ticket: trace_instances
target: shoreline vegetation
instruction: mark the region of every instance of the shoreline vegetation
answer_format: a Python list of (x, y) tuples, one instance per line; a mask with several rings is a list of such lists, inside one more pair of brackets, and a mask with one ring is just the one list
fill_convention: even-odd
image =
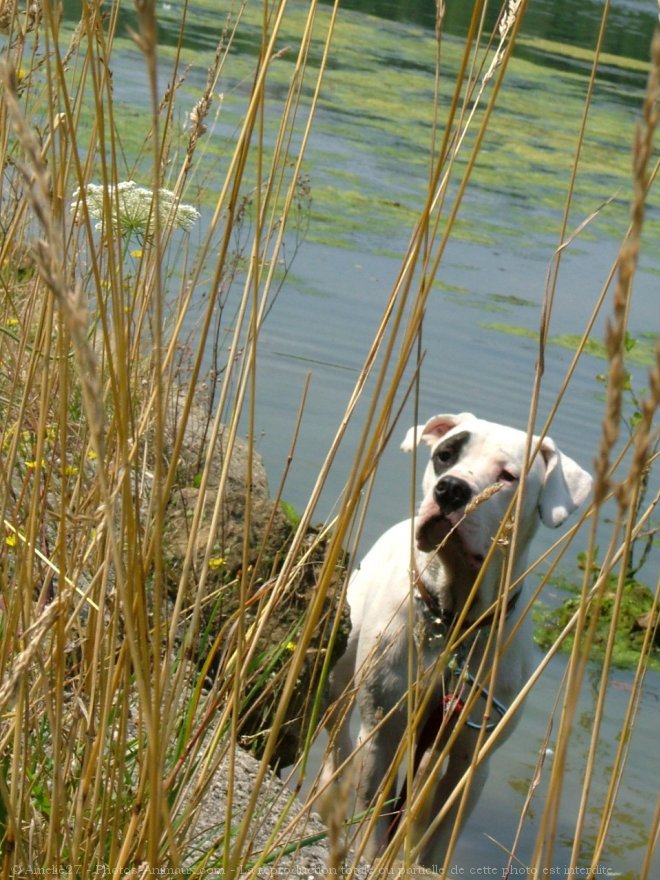
[[(325, 874), (363, 870), (351, 802), (351, 775), (326, 787), (322, 833), (311, 818), (317, 742), (326, 709), (324, 683), (348, 636), (344, 594), (382, 451), (397, 429), (403, 402), (416, 406), (418, 376), (425, 309), (495, 111), (524, 14), (525, 0), (506, 1), (490, 34), (476, 4), (465, 39), (451, 41), (454, 66), (441, 101), (442, 3), (431, 47), (436, 71), (427, 152), (428, 190), (407, 214), (411, 232), (398, 275), (329, 448), (323, 452), (307, 505), (294, 515), (285, 502), (287, 474), (296, 453), (308, 386), (291, 421), (290, 451), (280, 485), (269, 490), (256, 448), (256, 368), (262, 330), (314, 214), (305, 154), (328, 70), (339, 91), (341, 70), (332, 68), (339, 4), (259, 3), (231, 6), (200, 87), (189, 86), (182, 48), (189, 5), (181, 4), (178, 43), (167, 50), (171, 76), (163, 82), (156, 3), (136, 0), (131, 50), (141, 58), (140, 111), (127, 128), (114, 94), (119, 3), (83, 2), (77, 27), (65, 31), (58, 6), (32, 1), (1, 4), (0, 115), (0, 425), (2, 522), (0, 560), (0, 878), (46, 872), (84, 878), (100, 873), (145, 878), (160, 872), (246, 877), (323, 862)], [(653, 422), (660, 399), (658, 345), (634, 424), (622, 435), (630, 306), (648, 198), (659, 167), (653, 145), (660, 91), (660, 34), (655, 34), (647, 92), (632, 150), (630, 224), (588, 326), (575, 328), (574, 357), (546, 424), (540, 424), (539, 394), (561, 254), (589, 223), (572, 232), (570, 180), (536, 339), (539, 353), (529, 416), (530, 432), (545, 433), (588, 343), (597, 312), (607, 310), (605, 401), (593, 502), (577, 525), (557, 539), (551, 563), (537, 559), (531, 570), (543, 572), (537, 597), (582, 527), (588, 534), (582, 583), (558, 634), (549, 639), (528, 691), (564, 643), (571, 645), (566, 676), (550, 717), (554, 756), (541, 798), (530, 808), (537, 786), (531, 778), (517, 831), (505, 847), (509, 868), (520, 870), (519, 844), (524, 837), (526, 869), (532, 874), (555, 862), (556, 832), (578, 699), (594, 644), (600, 651), (602, 684), (584, 767), (566, 869), (598, 871), (607, 858), (620, 787), (657, 629), (658, 592), (647, 609), (651, 620), (638, 639), (630, 697), (608, 765), (606, 790), (590, 813), (605, 703), (633, 547), (651, 533), (657, 499), (644, 494), (658, 451)], [(222, 76), (239, 64), (243, 110), (211, 182), (202, 159), (222, 105)], [(361, 402), (359, 432), (335, 517), (315, 527), (318, 500)], [(416, 848), (407, 814), (373, 870), (402, 876), (415, 871)], [(651, 880), (660, 813), (652, 812), (637, 876)], [(586, 127), (598, 70), (598, 46), (575, 130)], [(401, 759), (415, 753), (414, 700)], [(604, 521), (611, 539), (598, 551), (595, 534)], [(482, 757), (501, 730), (483, 731)], [(270, 104), (268, 87), (276, 70), (278, 102)], [(246, 776), (245, 746), (258, 755)], [(271, 772), (274, 765), (287, 782), (282, 790)]]

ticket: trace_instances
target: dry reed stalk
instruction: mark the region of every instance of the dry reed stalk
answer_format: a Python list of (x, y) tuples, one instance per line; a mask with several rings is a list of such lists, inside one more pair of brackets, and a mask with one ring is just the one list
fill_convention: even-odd
[[(66, 251), (61, 233), (60, 218), (55, 216), (51, 204), (52, 190), (60, 191), (61, 180), (51, 179), (43, 159), (44, 148), (35, 139), (18, 104), (16, 89), (9, 70), (4, 68), (5, 102), (11, 112), (17, 139), (28, 158), (27, 164), (21, 168), (33, 213), (41, 227), (44, 237), (36, 244), (36, 257), (39, 272), (60, 308), (77, 358), (84, 401), (98, 467), (97, 478), (104, 488), (105, 518), (111, 551), (104, 564), (111, 564), (118, 581), (123, 567), (112, 534), (116, 524), (114, 500), (118, 490), (111, 483), (117, 474), (104, 470), (107, 464), (105, 450), (106, 429), (96, 352), (90, 340), (87, 314), (81, 292), (69, 285), (64, 264)], [(75, 800), (76, 829), (73, 840), (65, 839), (65, 844), (70, 854), (79, 851), (85, 824), (84, 816), (91, 803), (87, 796), (91, 784), (93, 792), (91, 804), (99, 803), (101, 774), (84, 781)], [(53, 658), (59, 682), (55, 695), (53, 730), (56, 743), (60, 742), (63, 686), (62, 674), (63, 644), (59, 635), (53, 644), (58, 646)], [(57, 805), (51, 816), (53, 830), (62, 824), (60, 777), (55, 775), (53, 796)], [(105, 736), (105, 724), (101, 723), (101, 734), (94, 736), (94, 753), (90, 758), (98, 758)], [(39, 421), (44, 423), (49, 385), (44, 383)], [(52, 857), (54, 847), (58, 853), (63, 842), (57, 842), (57, 835), (50, 833), (48, 846)], [(32, 528), (38, 524), (37, 495), (29, 515)], [(40, 630), (32, 628), (27, 632), (34, 634), (32, 652), (38, 649), (41, 641)], [(135, 668), (140, 668), (141, 657), (133, 642)], [(12, 782), (11, 803), (19, 803), (19, 794)], [(49, 340), (45, 335), (44, 352), (47, 362), (50, 356)], [(48, 607), (53, 612), (59, 609), (59, 599)], [(104, 696), (106, 719), (111, 702)], [(97, 645), (104, 644), (104, 635), (98, 634)], [(63, 591), (61, 601), (70, 600), (69, 594)], [(100, 659), (98, 655), (90, 666), (95, 669)], [(107, 636), (112, 644), (114, 624)], [(62, 398), (66, 401), (68, 389), (64, 386)], [(126, 842), (132, 847), (132, 836), (129, 832)], [(46, 297), (45, 303), (49, 308), (53, 301)], [(94, 707), (94, 689), (89, 700)], [(90, 770), (96, 763), (92, 760), (87, 766)], [(30, 658), (26, 650), (20, 658)], [(37, 446), (40, 461), (42, 447)], [(16, 771), (12, 779), (21, 778)], [(14, 754), (19, 757), (20, 751), (16, 748)], [(100, 679), (97, 687), (104, 688)], [(160, 835), (155, 834), (156, 846)], [(43, 432), (38, 436), (42, 444)], [(19, 673), (26, 665), (21, 663)], [(145, 710), (148, 728), (149, 716)], [(142, 698), (147, 695), (143, 687)]]
[[(400, 384), (403, 367), (407, 362), (422, 321), (425, 300), (442, 255), (468, 180), (482, 141), (484, 132), (496, 99), (520, 20), (516, 18), (511, 39), (502, 57), (497, 79), (468, 163), (468, 168), (460, 183), (458, 195), (446, 224), (444, 236), (432, 259), (424, 264), (424, 284), (417, 297), (414, 310), (404, 334), (404, 341), (395, 363), (395, 373), (388, 386), (381, 406), (380, 415), (376, 417), (376, 403), (381, 397), (385, 374), (385, 369), (378, 373), (377, 385), (355, 460), (366, 462), (362, 469), (357, 469), (342, 502), (342, 506), (352, 520), (361, 489), (368, 481), (379, 458), (380, 438), (389, 434), (390, 426), (386, 421), (393, 409), (393, 394)], [(389, 343), (384, 345), (382, 360), (384, 365), (390, 365), (393, 358), (394, 343), (400, 330), (403, 312), (408, 298), (413, 268), (421, 251), (422, 242), (426, 242), (429, 219), (432, 210), (439, 204), (434, 194), (443, 191), (434, 185), (429, 190), (429, 199), (417, 228), (373, 347), (365, 364), (364, 375), (372, 370), (375, 357), (383, 342), (386, 328), (389, 332)], [(436, 176), (438, 180), (442, 165), (442, 159), (438, 162)], [(458, 92), (457, 88), (452, 109), (456, 106)], [(357, 385), (355, 395), (359, 397), (361, 386)], [(440, 155), (443, 155), (447, 142), (446, 138)], [(342, 533), (338, 531), (338, 540), (342, 540)], [(476, 21), (474, 17), (472, 27), (476, 29)], [(412, 723), (408, 730), (415, 731)], [(469, 55), (465, 52), (464, 63)], [(461, 73), (457, 81), (461, 83)]]
[(41, 20), (43, 12), (41, 0), (28, 0), (23, 4), (25, 8), (21, 10), (19, 0), (0, 0), (0, 33), (11, 34), (15, 32), (24, 35), (38, 26)]
[[(656, 31), (651, 47), (651, 67), (643, 109), (643, 120), (636, 130), (632, 153), (633, 159), (633, 181), (634, 191), (631, 212), (631, 228), (619, 254), (617, 283), (614, 295), (612, 320), (608, 322), (605, 339), (610, 364), (608, 378), (606, 412), (603, 424), (603, 436), (600, 449), (595, 462), (595, 474), (594, 499), (597, 504), (601, 504), (609, 486), (608, 474), (610, 454), (619, 435), (622, 405), (622, 390), (625, 384), (625, 348), (627, 325), (633, 279), (637, 268), (649, 179), (649, 167), (652, 155), (654, 133), (659, 115), (657, 104), (660, 93), (660, 32)], [(626, 507), (626, 492), (624, 483), (617, 487), (620, 505)]]
[[(540, 445), (533, 449), (532, 438), (537, 417), (541, 382), (544, 372), (545, 350), (558, 279), (560, 261), (565, 248), (569, 214), (573, 199), (576, 178), (586, 131), (587, 121), (596, 80), (597, 69), (604, 39), (608, 10), (607, 4), (603, 10), (584, 106), (564, 208), (559, 245), (555, 252), (553, 261), (548, 273), (541, 312), (539, 340), (539, 354), (536, 366), (528, 419), (528, 444), (527, 457), (530, 462), (539, 451)], [(552, 769), (561, 777), (567, 740), (560, 724), (559, 743)], [(551, 412), (541, 432), (541, 440), (545, 435), (567, 386), (565, 382), (556, 398)], [(584, 625), (584, 611), (577, 616), (575, 642), (579, 643)], [(562, 712), (562, 724), (570, 726), (570, 709), (565, 703)], [(566, 694), (575, 692), (575, 680), (570, 680), (573, 665), (569, 669), (569, 681), (566, 686)], [(546, 836), (548, 852), (552, 850), (554, 834), (551, 830)], [(521, 482), (518, 500), (520, 506), (526, 481), (526, 472)], [(587, 336), (586, 332), (575, 356), (573, 368), (576, 364)], [(533, 865), (537, 871), (540, 860), (539, 853)], [(597, 518), (592, 517), (593, 529)], [(584, 592), (588, 588), (585, 577)], [(516, 535), (514, 531), (513, 540), (515, 546)], [(592, 541), (596, 532), (592, 530)]]
[(18, 103), (15, 74), (6, 61), (0, 67), (0, 77), (4, 85), (6, 102), (17, 137), (27, 155), (28, 165), (19, 166), (26, 184), (32, 209), (45, 237), (35, 242), (35, 255), (40, 273), (62, 309), (76, 351), (92, 435), (95, 441), (97, 454), (103, 456), (103, 414), (100, 404), (101, 397), (96, 366), (96, 358), (88, 339), (88, 322), (86, 305), (81, 292), (71, 290), (66, 280), (64, 268), (59, 257), (64, 251), (59, 225), (53, 216), (48, 194), (50, 190), (50, 176), (42, 155), (42, 150), (26, 121)]
[[(646, 198), (648, 194), (653, 135), (657, 122), (658, 72), (660, 61), (660, 34), (656, 33), (652, 45), (652, 64), (643, 112), (643, 122), (636, 132), (633, 148), (633, 197), (631, 209), (631, 226), (619, 253), (617, 283), (614, 295), (612, 320), (607, 323), (606, 343), (609, 360), (608, 388), (600, 448), (595, 463), (594, 505), (597, 512), (601, 508), (612, 487), (611, 454), (619, 436), (622, 413), (622, 397), (626, 379), (624, 366), (627, 323), (633, 279), (637, 265)], [(575, 637), (555, 753), (542, 825), (544, 834), (537, 842), (532, 867), (535, 871), (549, 870), (558, 821), (566, 755), (572, 722), (590, 645), (598, 613), (593, 614), (591, 625), (586, 627), (587, 594), (595, 544), (598, 517), (594, 515), (583, 588), (583, 598), (576, 623)], [(589, 754), (570, 865), (575, 868), (579, 857), (586, 809), (603, 705), (599, 704)], [(616, 540), (620, 520), (626, 515), (630, 494), (639, 492), (641, 469), (637, 467), (634, 474), (613, 486), (619, 505), (619, 517), (614, 526), (612, 540)], [(625, 562), (632, 542), (633, 520), (630, 516), (622, 550), (623, 561), (617, 594), (621, 595), (626, 567)], [(599, 590), (592, 590), (598, 608), (607, 579), (601, 577)], [(612, 561), (605, 561), (602, 568), (605, 573), (611, 571)], [(606, 675), (609, 665), (606, 659), (602, 673)], [(614, 635), (612, 631), (610, 642), (611, 651)], [(641, 443), (648, 451), (648, 443)], [(616, 627), (616, 616), (611, 626)]]
[[(493, 738), (491, 738), (490, 742), (492, 742)], [(576, 622), (575, 620), (574, 623)]]
[[(652, 155), (653, 136), (659, 118), (658, 103), (660, 96), (660, 31), (656, 31), (651, 48), (651, 68), (643, 110), (643, 122), (636, 130), (633, 148), (633, 175), (634, 191), (631, 230), (620, 252), (618, 280), (614, 295), (613, 320), (607, 326), (606, 341), (610, 362), (606, 411), (601, 445), (595, 466), (598, 480), (595, 495), (596, 502), (600, 503), (611, 482), (608, 476), (610, 453), (618, 437), (622, 415), (622, 390), (626, 383), (625, 362), (625, 346), (632, 285), (638, 261), (646, 199), (649, 187), (649, 167)], [(649, 395), (641, 403), (640, 419), (634, 431), (633, 457), (629, 471), (614, 487), (614, 494), (622, 517), (626, 518), (629, 528), (637, 510), (643, 477), (649, 466), (649, 456), (653, 433), (652, 421), (659, 402), (660, 382), (657, 365), (650, 373)], [(623, 581), (629, 566), (623, 563), (619, 580), (619, 591), (623, 586)], [(629, 539), (625, 542), (630, 551), (631, 545)]]

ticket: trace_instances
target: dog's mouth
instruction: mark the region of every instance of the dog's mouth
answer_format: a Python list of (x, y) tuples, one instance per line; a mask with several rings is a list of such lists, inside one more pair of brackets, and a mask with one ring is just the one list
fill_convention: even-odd
[(428, 511), (420, 510), (416, 523), (415, 530), (416, 545), (420, 551), (430, 553), (437, 550), (439, 553), (456, 551), (472, 570), (479, 571), (484, 561), (484, 555), (479, 552), (475, 552), (467, 545), (460, 532), (460, 524), (461, 516), (455, 514), (445, 515), (436, 507), (434, 511)]

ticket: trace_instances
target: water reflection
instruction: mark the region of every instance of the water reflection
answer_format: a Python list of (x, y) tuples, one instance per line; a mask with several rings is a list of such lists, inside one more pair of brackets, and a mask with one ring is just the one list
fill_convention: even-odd
[[(535, 0), (529, 3), (522, 29), (523, 35), (536, 37), (586, 48), (593, 48), (596, 43), (603, 7), (601, 0), (586, 0), (578, 4), (570, 0)], [(653, 4), (639, 0), (625, 0), (611, 6), (603, 51), (616, 55), (647, 61), (650, 37), (657, 21), (657, 11)], [(418, 24), (428, 28), (435, 27), (435, 4), (429, 0), (342, 0), (342, 7), (389, 20)], [(448, 34), (465, 35), (469, 25), (473, 4), (453, 1), (446, 3), (443, 25)], [(499, 4), (495, 3), (488, 7), (486, 15), (486, 27), (491, 30), (497, 19)]]
[[(522, 38), (533, 38), (591, 50), (596, 45), (603, 8), (601, 0), (586, 0), (579, 4), (566, 0), (535, 0), (529, 3), (521, 33)], [(654, 4), (640, 0), (624, 0), (611, 6), (603, 48), (605, 53), (646, 62), (649, 56), (650, 39), (657, 21), (657, 11)], [(428, 0), (344, 0), (341, 8), (389, 20), (419, 25), (427, 29), (435, 28), (435, 4)], [(207, 5), (190, 3), (187, 8), (188, 23), (185, 29), (183, 44), (192, 49), (214, 49), (225, 13), (220, 9), (214, 10)], [(523, 39), (516, 49), (517, 55), (550, 68), (589, 73), (589, 64), (578, 58), (555, 54), (550, 49), (525, 45)], [(183, 3), (174, 1), (160, 4), (158, 9), (159, 37), (163, 45), (175, 45), (178, 41)], [(452, 35), (462, 36), (467, 33), (473, 4), (462, 2), (447, 2), (443, 23), (444, 31)], [(628, 79), (640, 83), (641, 73), (626, 72), (604, 65), (599, 74), (605, 79), (624, 84)], [(136, 28), (136, 15), (132, 5), (122, 5), (119, 12), (119, 33), (125, 35), (128, 28)], [(82, 9), (81, 0), (64, 0), (63, 7), (65, 19), (79, 21)], [(487, 8), (486, 27), (489, 31), (496, 23), (499, 5), (493, 4)], [(240, 37), (234, 48), (246, 52), (254, 51), (257, 44)], [(321, 0), (329, 6), (331, 0)]]

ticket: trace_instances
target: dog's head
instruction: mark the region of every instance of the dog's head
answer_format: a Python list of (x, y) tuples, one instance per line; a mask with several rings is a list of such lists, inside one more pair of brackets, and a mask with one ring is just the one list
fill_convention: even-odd
[[(417, 547), (429, 553), (447, 539), (460, 541), (462, 555), (471, 568), (478, 570), (505, 515), (525, 467), (527, 436), (523, 431), (479, 419), (469, 413), (435, 416), (425, 424), (410, 429), (402, 445), (403, 450), (411, 451), (416, 443), (424, 442), (431, 447), (431, 455), (423, 479), (424, 496), (417, 515), (415, 531)], [(593, 479), (574, 461), (559, 451), (554, 442), (546, 437), (541, 443), (539, 452), (528, 471), (519, 532), (521, 550), (526, 545), (540, 521), (552, 528), (559, 525), (587, 498)], [(466, 514), (466, 508), (474, 501), (474, 507)]]

